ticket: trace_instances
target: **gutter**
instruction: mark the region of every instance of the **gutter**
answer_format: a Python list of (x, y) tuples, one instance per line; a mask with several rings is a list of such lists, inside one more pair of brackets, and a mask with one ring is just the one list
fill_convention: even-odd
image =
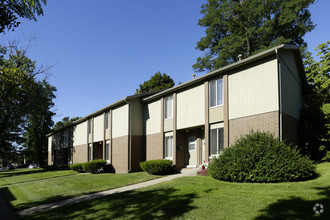
[(279, 114), (280, 112), (279, 119), (279, 136), (281, 142), (283, 139), (283, 112), (282, 95), (282, 87), (281, 74), (282, 76), (281, 67), (280, 58), (278, 53), (278, 49), (276, 49), (275, 52), (277, 60), (278, 74), (278, 79), (279, 83), (278, 87), (279, 91)]

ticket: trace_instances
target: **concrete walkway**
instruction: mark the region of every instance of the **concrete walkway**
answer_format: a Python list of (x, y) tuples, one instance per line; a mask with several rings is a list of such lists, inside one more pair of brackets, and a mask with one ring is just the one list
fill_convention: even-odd
[(54, 209), (63, 206), (81, 202), (106, 196), (117, 193), (120, 193), (133, 190), (150, 186), (163, 182), (172, 180), (178, 178), (188, 176), (196, 176), (199, 169), (197, 168), (193, 168), (195, 169), (183, 169), (180, 174), (175, 174), (168, 176), (148, 181), (139, 183), (118, 188), (113, 189), (92, 194), (80, 196), (65, 200), (55, 202), (38, 206), (33, 207), (23, 210), (17, 212), (17, 216), (22, 216), (31, 215), (38, 212), (42, 212)]

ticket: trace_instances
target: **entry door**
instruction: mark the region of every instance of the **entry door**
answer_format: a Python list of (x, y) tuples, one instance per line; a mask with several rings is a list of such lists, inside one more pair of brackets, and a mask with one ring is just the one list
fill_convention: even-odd
[(194, 137), (189, 137), (188, 140), (189, 159), (189, 163), (188, 167), (196, 167), (197, 165), (197, 150), (196, 137), (192, 136)]

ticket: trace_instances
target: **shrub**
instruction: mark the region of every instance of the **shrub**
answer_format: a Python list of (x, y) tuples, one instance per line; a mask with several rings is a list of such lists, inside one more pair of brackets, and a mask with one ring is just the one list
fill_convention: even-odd
[(83, 163), (78, 163), (76, 164), (72, 164), (70, 165), (70, 169), (75, 171), (78, 172), (83, 172), (83, 165), (82, 167)]
[(95, 174), (96, 173), (100, 173), (103, 169), (103, 168), (106, 164), (107, 163), (106, 160), (97, 159), (99, 160), (95, 160), (84, 163), (82, 165), (83, 170), (87, 172)]
[(57, 169), (57, 166), (55, 165), (44, 165), (42, 168), (47, 171), (53, 171)]
[(62, 165), (57, 165), (56, 171), (57, 170), (68, 170), (71, 168), (66, 164), (60, 164)]
[(174, 172), (174, 167), (173, 169), (172, 161), (168, 160), (164, 160), (160, 159), (161, 160), (153, 160), (145, 161), (140, 163), (140, 166), (142, 170), (149, 173), (150, 174), (157, 175), (161, 175), (170, 174)]
[(247, 135), (237, 140), (233, 146), (224, 150), (224, 152), (217, 158), (212, 159), (209, 165), (208, 170), (209, 175), (216, 179), (235, 182), (281, 182), (305, 180), (311, 178), (316, 174), (315, 165), (307, 156), (302, 156), (296, 148), (288, 146), (285, 143), (274, 138), (273, 134), (262, 132), (255, 132)]

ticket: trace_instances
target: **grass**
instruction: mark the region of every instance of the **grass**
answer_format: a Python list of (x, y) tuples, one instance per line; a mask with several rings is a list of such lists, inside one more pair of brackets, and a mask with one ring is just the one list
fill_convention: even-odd
[(16, 169), (18, 170), (4, 171), (0, 172), (0, 187), (3, 186), (20, 183), (39, 180), (44, 179), (57, 177), (71, 175), (76, 175), (76, 172), (70, 170), (54, 171), (46, 171), (42, 169)]
[[(104, 173), (102, 174), (79, 174), (75, 175), (58, 177), (56, 178), (42, 179), (38, 181), (19, 183), (20, 184), (8, 185), (1, 188), (6, 198), (15, 210), (18, 210), (35, 206), (65, 199), (96, 192), (103, 191), (153, 179), (160, 177), (158, 176), (153, 176), (146, 173), (118, 174), (108, 173)], [(52, 173), (55, 171), (47, 171), (46, 173)]]
[[(280, 183), (270, 183), (266, 184), (252, 183), (231, 183), (216, 180), (210, 177), (198, 176), (181, 178), (155, 185), (151, 187), (141, 189), (109, 196), (68, 206), (64, 206), (53, 210), (37, 214), (27, 217), (27, 219), (114, 219), (118, 218), (123, 219), (169, 219), (173, 218), (178, 219), (330, 219), (330, 162), (318, 164), (317, 170), (320, 175), (317, 179), (302, 182)], [(316, 203), (321, 203), (324, 207), (324, 211), (320, 216), (314, 213), (313, 208)]]

